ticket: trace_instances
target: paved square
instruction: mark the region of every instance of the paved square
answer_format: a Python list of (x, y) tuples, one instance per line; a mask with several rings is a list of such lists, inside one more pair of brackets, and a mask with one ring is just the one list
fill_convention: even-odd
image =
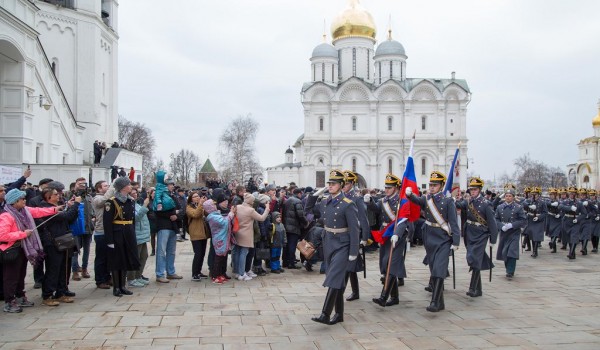
[[(376, 254), (367, 254), (368, 279), (359, 278), (362, 299), (345, 303), (345, 323), (329, 326), (314, 323), (309, 318), (320, 313), (326, 289), (321, 286), (324, 276), (315, 271), (289, 270), (279, 275), (269, 275), (245, 282), (231, 281), (223, 285), (214, 285), (209, 281), (191, 282), (192, 247), (190, 241), (177, 244), (177, 272), (186, 278), (166, 284), (159, 284), (154, 281), (145, 288), (132, 288), (134, 295), (114, 298), (111, 290), (96, 289), (93, 278), (70, 282), (70, 288), (77, 293), (76, 302), (53, 308), (41, 306), (40, 291), (32, 289), (33, 279), (30, 267), (26, 285), (29, 297), (38, 305), (19, 314), (0, 314), (0, 345), (2, 349), (94, 349), (99, 348), (122, 349), (287, 349), (460, 349), (464, 348), (543, 349), (600, 349), (600, 255), (592, 254), (568, 261), (565, 250), (551, 255), (546, 242), (537, 259), (532, 259), (526, 251), (517, 264), (516, 277), (510, 281), (505, 278), (502, 263), (496, 263), (492, 284), (488, 283), (488, 272), (482, 273), (484, 297), (472, 298), (465, 295), (470, 279), (463, 246), (457, 253), (457, 290), (452, 290), (452, 277), (446, 279), (446, 310), (435, 314), (425, 311), (431, 295), (423, 289), (428, 281), (428, 269), (421, 263), (424, 253), (423, 247), (412, 248), (407, 257), (408, 276), (405, 286), (400, 287), (400, 305), (383, 309), (370, 301), (381, 292)], [(149, 257), (145, 276), (153, 277), (155, 257)]]

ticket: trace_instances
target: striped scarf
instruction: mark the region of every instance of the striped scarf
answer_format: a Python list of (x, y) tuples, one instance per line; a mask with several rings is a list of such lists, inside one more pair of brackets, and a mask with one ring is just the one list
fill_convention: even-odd
[(12, 205), (6, 205), (5, 210), (13, 216), (19, 230), (22, 231), (29, 229), (33, 231), (31, 235), (23, 239), (21, 245), (28, 260), (34, 267), (41, 263), (44, 259), (45, 254), (44, 253), (43, 248), (35, 223), (31, 214), (27, 208), (24, 208), (20, 210), (15, 209)]

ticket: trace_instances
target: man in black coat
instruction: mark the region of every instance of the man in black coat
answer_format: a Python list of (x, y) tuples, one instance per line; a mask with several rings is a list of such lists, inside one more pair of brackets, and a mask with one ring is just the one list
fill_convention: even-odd
[(299, 269), (300, 267), (295, 265), (295, 260), (296, 256), (295, 253), (297, 244), (303, 233), (304, 228), (308, 226), (308, 223), (304, 211), (304, 207), (301, 200), (302, 194), (302, 190), (297, 188), (293, 191), (293, 195), (284, 203), (283, 210), (284, 226), (286, 230), (287, 240), (287, 253), (284, 259), (283, 266), (292, 269)]

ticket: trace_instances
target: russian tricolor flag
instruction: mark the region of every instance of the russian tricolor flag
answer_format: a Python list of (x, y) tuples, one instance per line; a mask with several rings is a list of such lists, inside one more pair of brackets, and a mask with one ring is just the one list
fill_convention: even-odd
[(454, 172), (455, 166), (457, 163), (459, 152), (460, 142), (459, 144), (455, 152), (455, 153), (447, 179), (443, 192), (446, 197), (450, 197), (452, 196), (454, 177)]

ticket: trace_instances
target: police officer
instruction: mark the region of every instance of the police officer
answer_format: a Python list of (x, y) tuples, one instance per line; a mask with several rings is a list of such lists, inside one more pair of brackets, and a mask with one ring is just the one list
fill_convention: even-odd
[[(330, 172), (328, 183), (329, 196), (321, 201), (318, 205), (320, 216), (325, 222), (323, 242), (324, 261), (327, 265), (326, 276), (323, 286), (329, 287), (320, 317), (312, 317), (313, 321), (329, 325), (343, 321), (343, 293), (345, 286), (345, 278), (348, 267), (348, 263), (357, 260), (360, 236), (356, 205), (352, 200), (345, 197), (342, 191), (345, 181), (342, 171), (335, 169)], [(331, 319), (330, 316), (335, 304), (335, 314)]]
[(576, 259), (576, 255), (575, 253), (577, 244), (580, 239), (581, 224), (587, 215), (587, 211), (584, 206), (582, 201), (578, 201), (576, 197), (577, 193), (577, 189), (572, 186), (567, 189), (567, 191), (569, 198), (561, 202), (558, 208), (565, 212), (563, 219), (563, 224), (565, 231), (565, 242), (568, 241), (569, 245), (569, 253), (567, 257), (571, 260)]
[(418, 197), (412, 193), (412, 188), (408, 187), (405, 192), (408, 199), (413, 202), (418, 204), (425, 213), (425, 224), (423, 232), (425, 246), (429, 267), (433, 281), (433, 290), (431, 302), (426, 311), (437, 312), (445, 309), (443, 294), (444, 284), (444, 280), (447, 275), (450, 251), (458, 249), (460, 241), (460, 230), (458, 226), (456, 208), (454, 200), (445, 196), (442, 190), (446, 181), (446, 176), (438, 171), (434, 171), (430, 174), (429, 187), (429, 193), (424, 197)]
[(519, 258), (519, 245), (521, 230), (526, 224), (527, 220), (527, 216), (522, 206), (515, 201), (516, 191), (512, 188), (507, 188), (504, 194), (504, 203), (500, 204), (496, 210), (496, 217), (497, 225), (500, 229), (500, 237), (496, 259), (504, 261), (507, 278), (513, 278), (516, 267), (516, 262)]
[(547, 206), (548, 210), (548, 213), (546, 217), (546, 233), (551, 239), (549, 245), (552, 250), (551, 253), (557, 253), (557, 239), (559, 238), (562, 231), (562, 211), (558, 208), (559, 204), (559, 201), (557, 197), (558, 193), (558, 189), (550, 187), (548, 193), (549, 191), (549, 202)]
[[(367, 244), (370, 234), (370, 228), (366, 212), (366, 207), (362, 196), (357, 193), (355, 189), (355, 186), (358, 181), (358, 175), (354, 172), (346, 169), (343, 173), (346, 181), (342, 190), (347, 198), (352, 200), (355, 204), (357, 208), (357, 213), (360, 230), (360, 246), (364, 248)], [(346, 299), (348, 301), (359, 299), (359, 290), (358, 275), (357, 273), (362, 271), (366, 268), (363, 264), (363, 259), (359, 250), (358, 258), (354, 261), (348, 263), (348, 271), (346, 274), (346, 284), (350, 280), (352, 292)]]
[[(398, 284), (403, 285), (406, 272), (404, 261), (405, 247), (407, 243), (408, 231), (408, 221), (406, 219), (401, 223), (397, 223), (394, 229), (393, 235), (380, 246), (379, 257), (380, 273), (388, 278), (387, 284), (383, 276), (382, 283), (384, 286), (379, 298), (373, 298), (373, 302), (383, 307), (399, 304), (399, 299)], [(368, 205), (371, 210), (378, 215), (381, 225), (380, 229), (385, 229), (389, 223), (395, 221), (398, 210), (401, 181), (398, 177), (392, 174), (387, 174), (384, 182), (385, 188), (385, 196), (376, 203), (369, 201)], [(392, 259), (389, 266), (390, 251), (392, 251)]]
[(538, 249), (544, 239), (545, 226), (545, 222), (548, 211), (545, 201), (540, 199), (541, 193), (541, 188), (536, 186), (530, 188), (530, 195), (528, 199), (524, 200), (523, 205), (525, 211), (527, 215), (527, 225), (524, 232), (525, 236), (532, 240), (533, 253), (530, 255), (535, 258), (538, 256)]
[(488, 270), (494, 266), (486, 252), (486, 247), (492, 247), (496, 244), (498, 233), (493, 206), (482, 194), (481, 191), (484, 185), (484, 181), (476, 176), (470, 179), (468, 187), (470, 194), (465, 194), (464, 198), (456, 202), (456, 207), (467, 213), (466, 227), (465, 227), (467, 239), (466, 249), (468, 254), (466, 256), (468, 264), (472, 270), (471, 280), (468, 292), (466, 294), (471, 297), (478, 297), (482, 295), (481, 270)]
[(139, 269), (140, 263), (137, 249), (137, 245), (134, 222), (135, 214), (135, 202), (129, 195), (131, 188), (130, 180), (126, 177), (119, 177), (114, 181), (115, 195), (106, 201), (103, 220), (105, 239), (108, 248), (107, 253), (108, 268), (112, 271), (113, 287), (113, 295), (119, 297), (123, 295), (130, 295), (134, 293), (126, 289), (126, 275), (127, 271), (135, 271)]
[(589, 202), (587, 196), (588, 191), (584, 188), (578, 189), (578, 201), (582, 204), (586, 211), (586, 214), (582, 221), (581, 225), (580, 238), (580, 242), (582, 242), (582, 247), (581, 251), (582, 255), (587, 255), (587, 245), (591, 237), (591, 219), (589, 213), (589, 206), (590, 208)]
[(589, 201), (588, 210), (590, 220), (591, 232), (592, 250), (593, 254), (598, 252), (598, 245), (600, 234), (600, 213), (599, 204), (597, 198), (597, 193), (595, 189), (588, 190)]

